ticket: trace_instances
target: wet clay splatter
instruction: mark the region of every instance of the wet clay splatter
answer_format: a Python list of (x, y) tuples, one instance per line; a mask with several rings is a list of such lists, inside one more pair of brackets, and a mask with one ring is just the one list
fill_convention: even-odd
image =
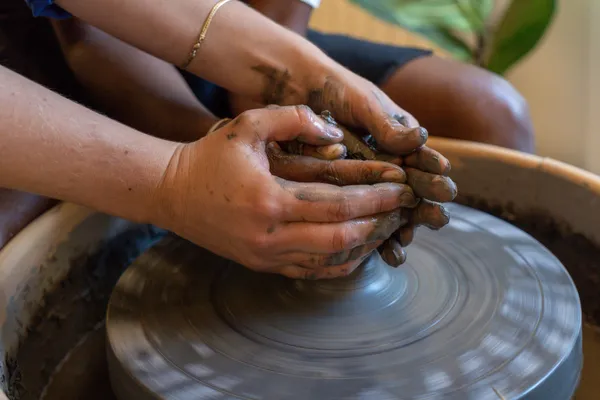
[[(19, 346), (17, 355), (6, 360), (9, 368), (7, 380), (10, 398), (20, 400), (38, 400), (44, 388), (60, 362), (78, 341), (97, 326), (104, 318), (109, 297), (116, 282), (127, 266), (143, 251), (164, 235), (163, 231), (147, 226), (126, 231), (103, 245), (99, 251), (70, 260), (70, 274), (62, 281), (57, 283), (56, 289), (46, 295), (46, 303), (38, 312)], [(72, 371), (74, 377), (82, 371)], [(71, 385), (77, 385), (77, 381), (71, 381)], [(77, 368), (86, 368), (84, 363)], [(62, 396), (60, 400), (70, 400)]]

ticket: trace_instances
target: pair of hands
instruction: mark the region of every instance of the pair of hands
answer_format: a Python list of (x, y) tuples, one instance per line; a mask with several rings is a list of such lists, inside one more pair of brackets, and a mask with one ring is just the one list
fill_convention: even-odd
[[(413, 227), (422, 224), (440, 227), (448, 222), (440, 206), (417, 206), (417, 192), (429, 190), (430, 182), (414, 182), (412, 187), (406, 184), (412, 174), (390, 162), (334, 159), (344, 135), (338, 127), (328, 123), (304, 106), (272, 107), (245, 112), (225, 126), (196, 142), (180, 145), (173, 156), (159, 189), (158, 204), (161, 225), (210, 250), (254, 270), (281, 274), (292, 278), (309, 279), (331, 278), (348, 275), (367, 257), (397, 232), (396, 244), (408, 245)], [(401, 159), (408, 165), (437, 164), (444, 170), (448, 169), (447, 159), (421, 146), (425, 140), (420, 129), (406, 128), (381, 108), (379, 99), (364, 109), (372, 116), (381, 116), (374, 121), (359, 113), (336, 110), (348, 120), (362, 121), (380, 129), (371, 131), (377, 137), (390, 137), (386, 142), (390, 148), (402, 148), (395, 154), (412, 154)], [(303, 155), (285, 153), (277, 143), (304, 142)]]

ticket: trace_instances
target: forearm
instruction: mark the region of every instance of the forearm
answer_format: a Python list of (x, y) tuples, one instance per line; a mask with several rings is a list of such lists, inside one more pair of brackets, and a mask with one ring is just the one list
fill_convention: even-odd
[(148, 136), (95, 113), (52, 92), (20, 76), (4, 67), (0, 67), (0, 152), (0, 186), (39, 194), (84, 205), (108, 213), (140, 222), (149, 222), (155, 198), (155, 189), (159, 184), (177, 144)]
[(311, 6), (299, 0), (246, 0), (245, 2), (253, 8), (279, 24), (288, 28), (295, 32), (304, 36), (307, 32), (308, 26), (313, 9)]
[(111, 117), (131, 127), (152, 135), (176, 141), (193, 141), (204, 135), (210, 127), (217, 120), (196, 98), (182, 77), (173, 66), (125, 43), (91, 26), (76, 19), (52, 22), (66, 60), (76, 77), (91, 97), (97, 107)]
[[(304, 104), (314, 86), (324, 85), (330, 69), (336, 69), (337, 65), (318, 49), (303, 38), (263, 16), (242, 3), (234, 1), (222, 7), (213, 19), (206, 39), (188, 70), (233, 92), (270, 103), (289, 104)], [(184, 61), (197, 37), (204, 20), (216, 2), (212, 0), (125, 0), (57, 0), (58, 4), (79, 18), (126, 42), (177, 66)]]

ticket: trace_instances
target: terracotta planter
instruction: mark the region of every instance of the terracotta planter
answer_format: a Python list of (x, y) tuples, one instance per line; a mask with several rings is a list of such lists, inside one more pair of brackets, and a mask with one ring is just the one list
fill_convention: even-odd
[[(25, 386), (30, 392), (20, 395), (23, 399), (40, 393), (59, 362), (85, 335), (102, 321), (104, 306), (113, 283), (130, 260), (154, 242), (162, 234), (150, 228), (93, 212), (85, 208), (63, 203), (41, 216), (15, 237), (0, 253), (0, 370), (2, 389), (0, 400)], [(487, 209), (531, 231), (540, 228), (543, 235), (549, 232), (545, 224), (553, 228), (553, 238), (539, 238), (562, 260), (561, 255), (565, 250), (555, 243), (568, 243), (576, 238), (586, 251), (579, 251), (583, 260), (600, 247), (600, 213), (594, 212), (600, 202), (600, 177), (556, 161), (510, 151), (494, 147), (451, 140), (431, 139), (431, 145), (450, 158), (453, 166), (452, 176), (458, 184), (462, 202)], [(600, 267), (590, 260), (586, 263), (578, 259), (564, 260), (579, 287), (586, 316), (594, 322), (600, 299), (595, 285)], [(583, 384), (600, 385), (586, 377), (594, 367), (592, 357), (586, 357)], [(80, 387), (90, 381), (82, 368), (82, 374), (74, 380)], [(101, 360), (87, 366), (87, 370), (104, 367)], [(535, 224), (536, 218), (544, 223)]]

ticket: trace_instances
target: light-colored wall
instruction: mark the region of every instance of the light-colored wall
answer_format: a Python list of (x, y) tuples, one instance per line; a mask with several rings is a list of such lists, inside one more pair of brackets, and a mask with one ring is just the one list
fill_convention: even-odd
[[(550, 30), (536, 50), (512, 70), (507, 77), (528, 100), (536, 131), (537, 151), (540, 155), (552, 157), (600, 173), (600, 27), (597, 23), (600, 19), (600, 0), (559, 0), (559, 11)], [(389, 43), (402, 44), (406, 43), (429, 46), (425, 41), (390, 25), (380, 22), (344, 0), (323, 0), (322, 6), (315, 14), (312, 25), (322, 30), (333, 32), (340, 32)]]
[[(560, 0), (559, 11), (549, 31), (540, 46), (526, 59), (509, 72), (508, 78), (521, 92), (527, 98), (536, 130), (538, 153), (569, 162), (578, 166), (593, 169), (598, 173), (600, 165), (590, 160), (587, 150), (593, 135), (600, 135), (600, 131), (592, 132), (590, 108), (590, 96), (593, 90), (592, 83), (590, 49), (591, 42), (592, 13), (598, 4), (598, 0)], [(600, 46), (600, 37), (593, 41), (596, 46)], [(600, 119), (600, 109), (596, 116)]]

